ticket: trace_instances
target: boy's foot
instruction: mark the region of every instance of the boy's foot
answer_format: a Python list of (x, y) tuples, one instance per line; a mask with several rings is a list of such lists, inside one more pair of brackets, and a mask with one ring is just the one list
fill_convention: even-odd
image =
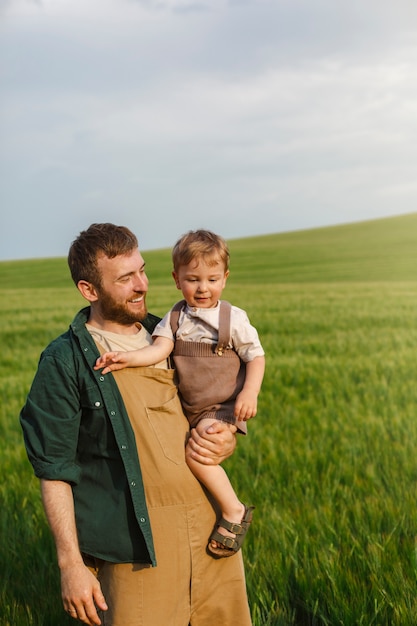
[[(238, 501), (236, 507), (230, 507), (226, 510), (222, 510), (221, 519), (222, 519), (230, 524), (240, 524), (242, 519), (245, 515), (246, 511), (246, 507), (244, 503)], [(230, 530), (223, 525), (218, 522), (214, 529), (221, 535), (225, 537), (229, 537), (233, 539), (237, 536), (235, 533), (230, 532)], [(224, 543), (211, 539), (210, 543), (213, 549), (214, 548), (224, 549), (225, 547)]]
[[(210, 537), (207, 549), (213, 555), (220, 558), (234, 555), (241, 547), (252, 520), (253, 511), (255, 507), (253, 506), (248, 507), (244, 504), (244, 512), (240, 523), (232, 523), (222, 517), (216, 525), (216, 528)], [(224, 528), (229, 533), (224, 535)], [(219, 532), (221, 528), (223, 532)]]

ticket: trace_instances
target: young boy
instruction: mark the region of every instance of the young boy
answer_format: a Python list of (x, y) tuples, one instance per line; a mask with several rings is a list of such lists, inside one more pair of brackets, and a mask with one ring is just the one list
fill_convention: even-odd
[[(104, 368), (103, 373), (127, 367), (148, 366), (156, 364), (172, 355), (178, 374), (180, 395), (184, 411), (192, 427), (201, 433), (216, 419), (226, 422), (246, 435), (246, 421), (255, 416), (257, 411), (257, 399), (262, 383), (265, 365), (264, 353), (255, 328), (251, 326), (245, 311), (220, 300), (229, 274), (229, 252), (225, 240), (206, 229), (188, 232), (178, 240), (173, 249), (173, 275), (177, 288), (182, 291), (184, 300), (176, 304), (155, 329), (153, 336), (153, 344), (140, 350), (125, 352), (107, 352), (97, 360), (96, 369)], [(216, 557), (231, 556), (239, 550), (251, 522), (253, 507), (248, 507), (239, 500), (223, 468), (219, 465), (205, 465), (187, 458), (189, 468), (219, 503), (222, 516), (211, 536), (207, 548)]]

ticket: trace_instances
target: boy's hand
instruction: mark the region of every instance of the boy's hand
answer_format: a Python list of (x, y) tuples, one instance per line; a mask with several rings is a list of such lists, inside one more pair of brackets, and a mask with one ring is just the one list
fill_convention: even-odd
[(235, 404), (234, 415), (237, 420), (246, 421), (250, 419), (256, 415), (257, 411), (257, 393), (253, 391), (243, 389), (237, 396)]
[(104, 374), (117, 370), (125, 368), (128, 364), (128, 360), (125, 352), (106, 352), (99, 357), (96, 362), (94, 369), (96, 370), (104, 368), (102, 372)]

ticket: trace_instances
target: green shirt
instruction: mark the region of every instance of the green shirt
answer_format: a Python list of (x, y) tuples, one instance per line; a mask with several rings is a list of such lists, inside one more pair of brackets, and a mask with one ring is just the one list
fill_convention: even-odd
[[(113, 562), (140, 562), (156, 564), (152, 535), (134, 434), (121, 396), (113, 376), (104, 376), (93, 368), (99, 353), (91, 336), (85, 326), (91, 310), (87, 307), (78, 313), (67, 332), (56, 339), (42, 353), (35, 378), (20, 416), (28, 457), (38, 478), (65, 481), (72, 485), (79, 542), (82, 552)], [(159, 318), (149, 314), (142, 324), (151, 333)]]

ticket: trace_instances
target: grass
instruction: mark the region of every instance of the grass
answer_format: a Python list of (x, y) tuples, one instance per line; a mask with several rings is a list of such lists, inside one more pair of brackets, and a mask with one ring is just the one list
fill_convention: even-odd
[[(416, 574), (417, 498), (417, 393), (415, 359), (417, 340), (417, 265), (416, 260), (417, 214), (344, 226), (231, 241), (232, 271), (224, 296), (248, 311), (261, 336), (267, 355), (267, 369), (257, 417), (249, 423), (249, 437), (239, 439), (238, 452), (224, 465), (243, 500), (256, 504), (255, 520), (244, 546), (248, 591), (255, 626), (372, 626), (405, 626), (417, 624)], [(5, 477), (0, 486), (0, 625), (5, 626), (53, 626), (74, 623), (62, 612), (53, 545), (40, 504), (38, 484), (26, 459), (17, 418), (33, 376), (40, 351), (50, 340), (65, 329), (82, 302), (65, 273), (65, 259), (0, 263), (1, 314), (0, 393), (0, 474)], [(169, 250), (145, 252), (152, 288), (148, 297), (150, 309), (161, 315), (179, 295), (171, 282)]]
[(250, 424), (250, 437), (239, 445), (239, 462), (230, 473), (235, 482), (242, 484), (242, 468), (248, 468), (247, 494), (258, 499), (257, 522), (245, 552), (252, 608), (258, 611), (260, 624), (415, 624), (415, 541), (417, 522), (415, 510), (417, 469), (415, 461), (416, 423), (416, 390), (412, 375), (417, 337), (415, 326), (416, 286), (412, 284), (350, 284), (350, 294), (346, 294), (346, 284), (334, 284), (330, 292), (326, 286), (278, 287), (272, 300), (282, 302), (276, 321), (276, 333), (263, 333), (264, 343), (269, 346), (268, 373), (262, 393), (260, 416)]

